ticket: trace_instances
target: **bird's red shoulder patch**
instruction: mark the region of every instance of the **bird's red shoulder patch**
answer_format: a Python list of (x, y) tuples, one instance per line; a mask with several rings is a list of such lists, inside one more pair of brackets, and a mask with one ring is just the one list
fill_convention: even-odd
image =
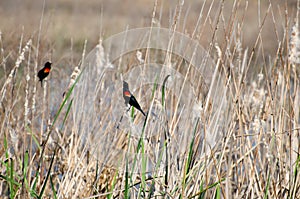
[(128, 97), (131, 97), (131, 93), (128, 91), (124, 91), (124, 95)]
[(49, 73), (50, 72), (50, 68), (45, 68), (44, 71), (44, 73)]

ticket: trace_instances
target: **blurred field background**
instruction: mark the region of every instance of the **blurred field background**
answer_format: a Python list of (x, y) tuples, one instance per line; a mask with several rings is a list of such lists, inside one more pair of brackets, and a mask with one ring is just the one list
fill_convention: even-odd
[[(44, 59), (51, 57), (58, 62), (63, 59), (71, 61), (80, 56), (84, 40), (88, 39), (88, 51), (92, 49), (97, 43), (101, 35), (105, 39), (106, 37), (123, 31), (127, 28), (147, 27), (151, 25), (151, 21), (154, 4), (154, 1), (148, 0), (127, 0), (121, 2), (117, 0), (106, 1), (94, 0), (87, 1), (81, 0), (54, 0), (52, 1), (46, 1), (44, 17), (41, 32), (41, 50), (45, 47), (48, 51), (41, 53)], [(7, 61), (15, 60), (18, 44), (22, 34), (25, 41), (32, 36), (34, 44), (36, 42), (40, 21), (43, 10), (43, 1), (23, 0), (1, 0), (0, 5), (0, 15), (1, 19), (0, 24), (2, 35), (2, 41), (6, 51), (11, 53)], [(239, 21), (244, 16), (243, 37), (242, 41), (244, 46), (251, 46), (256, 41), (254, 35), (258, 33), (260, 24), (264, 17), (269, 5), (269, 1), (247, 1), (248, 7), (245, 13), (245, 7), (246, 1), (238, 1), (239, 5), (236, 10), (232, 11), (234, 0), (225, 1), (224, 8), (224, 17), (227, 21), (233, 11), (236, 14)], [(178, 30), (184, 32), (191, 33), (194, 29), (204, 1), (186, 1), (182, 11), (178, 25)], [(275, 24), (278, 31), (279, 36), (282, 36), (285, 25), (285, 7), (287, 3), (290, 20), (294, 18), (297, 11), (296, 0), (288, 0), (287, 2), (279, 0), (272, 0)], [(264, 44), (263, 48), (267, 55), (274, 55), (278, 46), (275, 32), (269, 30), (274, 30), (272, 15), (271, 12), (267, 17), (262, 30), (262, 40)], [(159, 1), (156, 15), (156, 19), (162, 26), (167, 28), (171, 26), (170, 20), (174, 15), (174, 11), (178, 2), (169, 0)], [(210, 41), (210, 37), (213, 31), (213, 27), (208, 23), (204, 26), (200, 26), (204, 33), (201, 39), (201, 44), (207, 47)], [(210, 19), (212, 23), (219, 5), (219, 1), (212, 2), (207, 0), (203, 15), (205, 16), (213, 2), (212, 12), (210, 14)], [(224, 30), (219, 30), (217, 41), (221, 45), (223, 41)], [(70, 53), (71, 45), (73, 51)]]
[[(0, 103), (1, 119), (0, 150), (1, 162), (0, 195), (7, 198), (130, 198), (157, 198), (300, 198), (299, 155), (299, 124), (300, 120), (299, 63), (294, 63), (289, 56), (294, 44), (300, 46), (299, 41), (290, 39), (297, 16), (299, 0), (258, 0), (252, 1), (236, 0), (214, 1), (197, 0), (185, 1), (182, 7), (178, 1), (168, 0), (157, 1), (149, 0), (51, 0), (45, 1), (23, 0), (0, 0), (0, 82), (1, 88)], [(226, 80), (228, 103), (224, 129), (224, 135), (210, 152), (201, 156), (197, 154), (203, 129), (212, 123), (209, 111), (201, 113), (199, 126), (181, 126), (181, 129), (196, 129), (189, 148), (183, 148), (184, 153), (179, 155), (175, 149), (168, 151), (180, 166), (168, 165), (162, 161), (157, 164), (157, 173), (130, 173), (125, 165), (119, 168), (102, 165), (81, 142), (80, 129), (99, 118), (88, 118), (83, 121), (76, 121), (76, 110), (84, 110), (84, 104), (90, 104), (83, 99), (82, 104), (72, 106), (73, 98), (80, 99), (80, 93), (68, 96), (66, 102), (62, 96), (70, 82), (74, 82), (79, 73), (74, 67), (102, 40), (127, 29), (153, 26), (171, 29), (176, 21), (178, 31), (191, 36), (194, 31), (198, 34), (196, 38), (209, 53), (214, 61), (220, 65), (220, 73)], [(37, 71), (48, 60), (53, 61), (53, 69), (42, 89), (36, 78)], [(169, 94), (166, 101), (175, 119), (180, 113), (173, 101), (174, 95)], [(117, 131), (107, 123), (99, 127), (107, 133)], [(217, 95), (202, 103), (211, 105), (219, 100)], [(119, 147), (124, 147), (124, 136), (117, 143), (108, 143)], [(105, 111), (98, 109), (108, 115), (112, 113), (111, 106)], [(200, 24), (196, 24), (200, 13), (204, 16)], [(142, 104), (151, 104), (151, 99), (143, 99)], [(89, 74), (83, 74), (83, 81), (89, 81)], [(172, 115), (161, 114), (172, 122)], [(110, 98), (105, 89), (97, 95), (104, 93)], [(144, 147), (137, 147), (138, 154)], [(189, 81), (193, 82), (193, 78), (187, 75)], [(192, 135), (192, 130), (183, 133)], [(167, 122), (163, 129), (169, 129)], [(96, 59), (92, 53), (92, 62)], [(215, 130), (211, 134), (220, 133)], [(185, 106), (191, 109), (195, 107)]]

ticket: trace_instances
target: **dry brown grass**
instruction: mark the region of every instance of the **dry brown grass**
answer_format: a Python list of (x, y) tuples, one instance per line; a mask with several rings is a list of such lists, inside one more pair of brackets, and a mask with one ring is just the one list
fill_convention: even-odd
[[(101, 2), (93, 1), (66, 1), (60, 0), (46, 2), (44, 13), (42, 3), (33, 3), (29, 0), (16, 3), (5, 0), (0, 2), (0, 54), (1, 76), (0, 111), (1, 139), (0, 146), (1, 168), (0, 195), (9, 198), (14, 190), (17, 198), (28, 198), (41, 192), (48, 172), (51, 177), (42, 196), (46, 198), (102, 198), (107, 197), (126, 198), (126, 193), (133, 198), (148, 197), (189, 198), (300, 198), (299, 155), (300, 111), (299, 42), (299, 1), (259, 1), (187, 2), (182, 6), (176, 3), (146, 0), (136, 1), (124, 1), (124, 6), (120, 6), (118, 1)], [(147, 48), (139, 50), (140, 58), (135, 51), (123, 55), (122, 59), (108, 60), (105, 40), (110, 34), (123, 31), (127, 23), (130, 28), (150, 26), (164, 27), (188, 34), (193, 39), (201, 42), (216, 64), (206, 62), (207, 72), (201, 74), (197, 68), (201, 63), (192, 64), (180, 56), (167, 51)], [(134, 119), (125, 110), (121, 96), (121, 78), (126, 79), (145, 110), (155, 111), (155, 116), (150, 114), (143, 132), (143, 118), (137, 112)], [(160, 73), (158, 79), (144, 64), (149, 62), (171, 66), (180, 76), (172, 74), (166, 82), (166, 90), (164, 103), (161, 88), (167, 73)], [(36, 75), (39, 66), (48, 59), (53, 62), (53, 69), (42, 89)], [(69, 97), (68, 92), (79, 75), (79, 80)], [(119, 49), (124, 47), (128, 39), (114, 47)], [(29, 155), (28, 168), (24, 164), (27, 150)], [(125, 115), (118, 130), (117, 124), (121, 115)], [(87, 51), (99, 43), (88, 56)], [(214, 84), (213, 78), (220, 80), (219, 84)], [(186, 91), (186, 84), (194, 88)], [(155, 81), (159, 89), (153, 90)], [(49, 171), (52, 159), (55, 163)], [(60, 105), (67, 104), (59, 111)], [(147, 138), (140, 136), (142, 131)], [(99, 42), (99, 36), (104, 43)], [(143, 84), (146, 78), (149, 82)], [(105, 49), (99, 48), (103, 44)]]

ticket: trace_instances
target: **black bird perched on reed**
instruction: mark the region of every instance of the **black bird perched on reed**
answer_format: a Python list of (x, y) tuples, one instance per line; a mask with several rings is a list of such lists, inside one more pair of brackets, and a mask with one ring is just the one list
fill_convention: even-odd
[(146, 115), (141, 108), (135, 97), (133, 96), (129, 90), (129, 87), (127, 82), (123, 81), (123, 97), (125, 101), (125, 104), (128, 105), (129, 103), (130, 107), (132, 106), (139, 110), (145, 117)]
[(45, 79), (49, 74), (51, 70), (51, 64), (53, 63), (47, 62), (46, 62), (44, 66), (38, 73), (39, 81), (41, 82), (41, 86), (42, 88), (42, 83), (43, 79)]

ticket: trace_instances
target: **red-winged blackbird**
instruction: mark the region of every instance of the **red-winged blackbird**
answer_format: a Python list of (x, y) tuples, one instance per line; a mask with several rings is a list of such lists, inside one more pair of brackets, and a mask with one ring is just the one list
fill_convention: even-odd
[(42, 86), (42, 82), (44, 78), (45, 79), (49, 74), (51, 69), (51, 64), (53, 63), (47, 62), (46, 62), (44, 66), (38, 73), (39, 81), (41, 82), (41, 86)]
[(128, 103), (129, 105), (134, 107), (140, 111), (145, 117), (146, 115), (141, 108), (135, 97), (133, 96), (129, 90), (128, 83), (124, 81), (123, 82), (123, 97), (125, 101), (126, 106)]

